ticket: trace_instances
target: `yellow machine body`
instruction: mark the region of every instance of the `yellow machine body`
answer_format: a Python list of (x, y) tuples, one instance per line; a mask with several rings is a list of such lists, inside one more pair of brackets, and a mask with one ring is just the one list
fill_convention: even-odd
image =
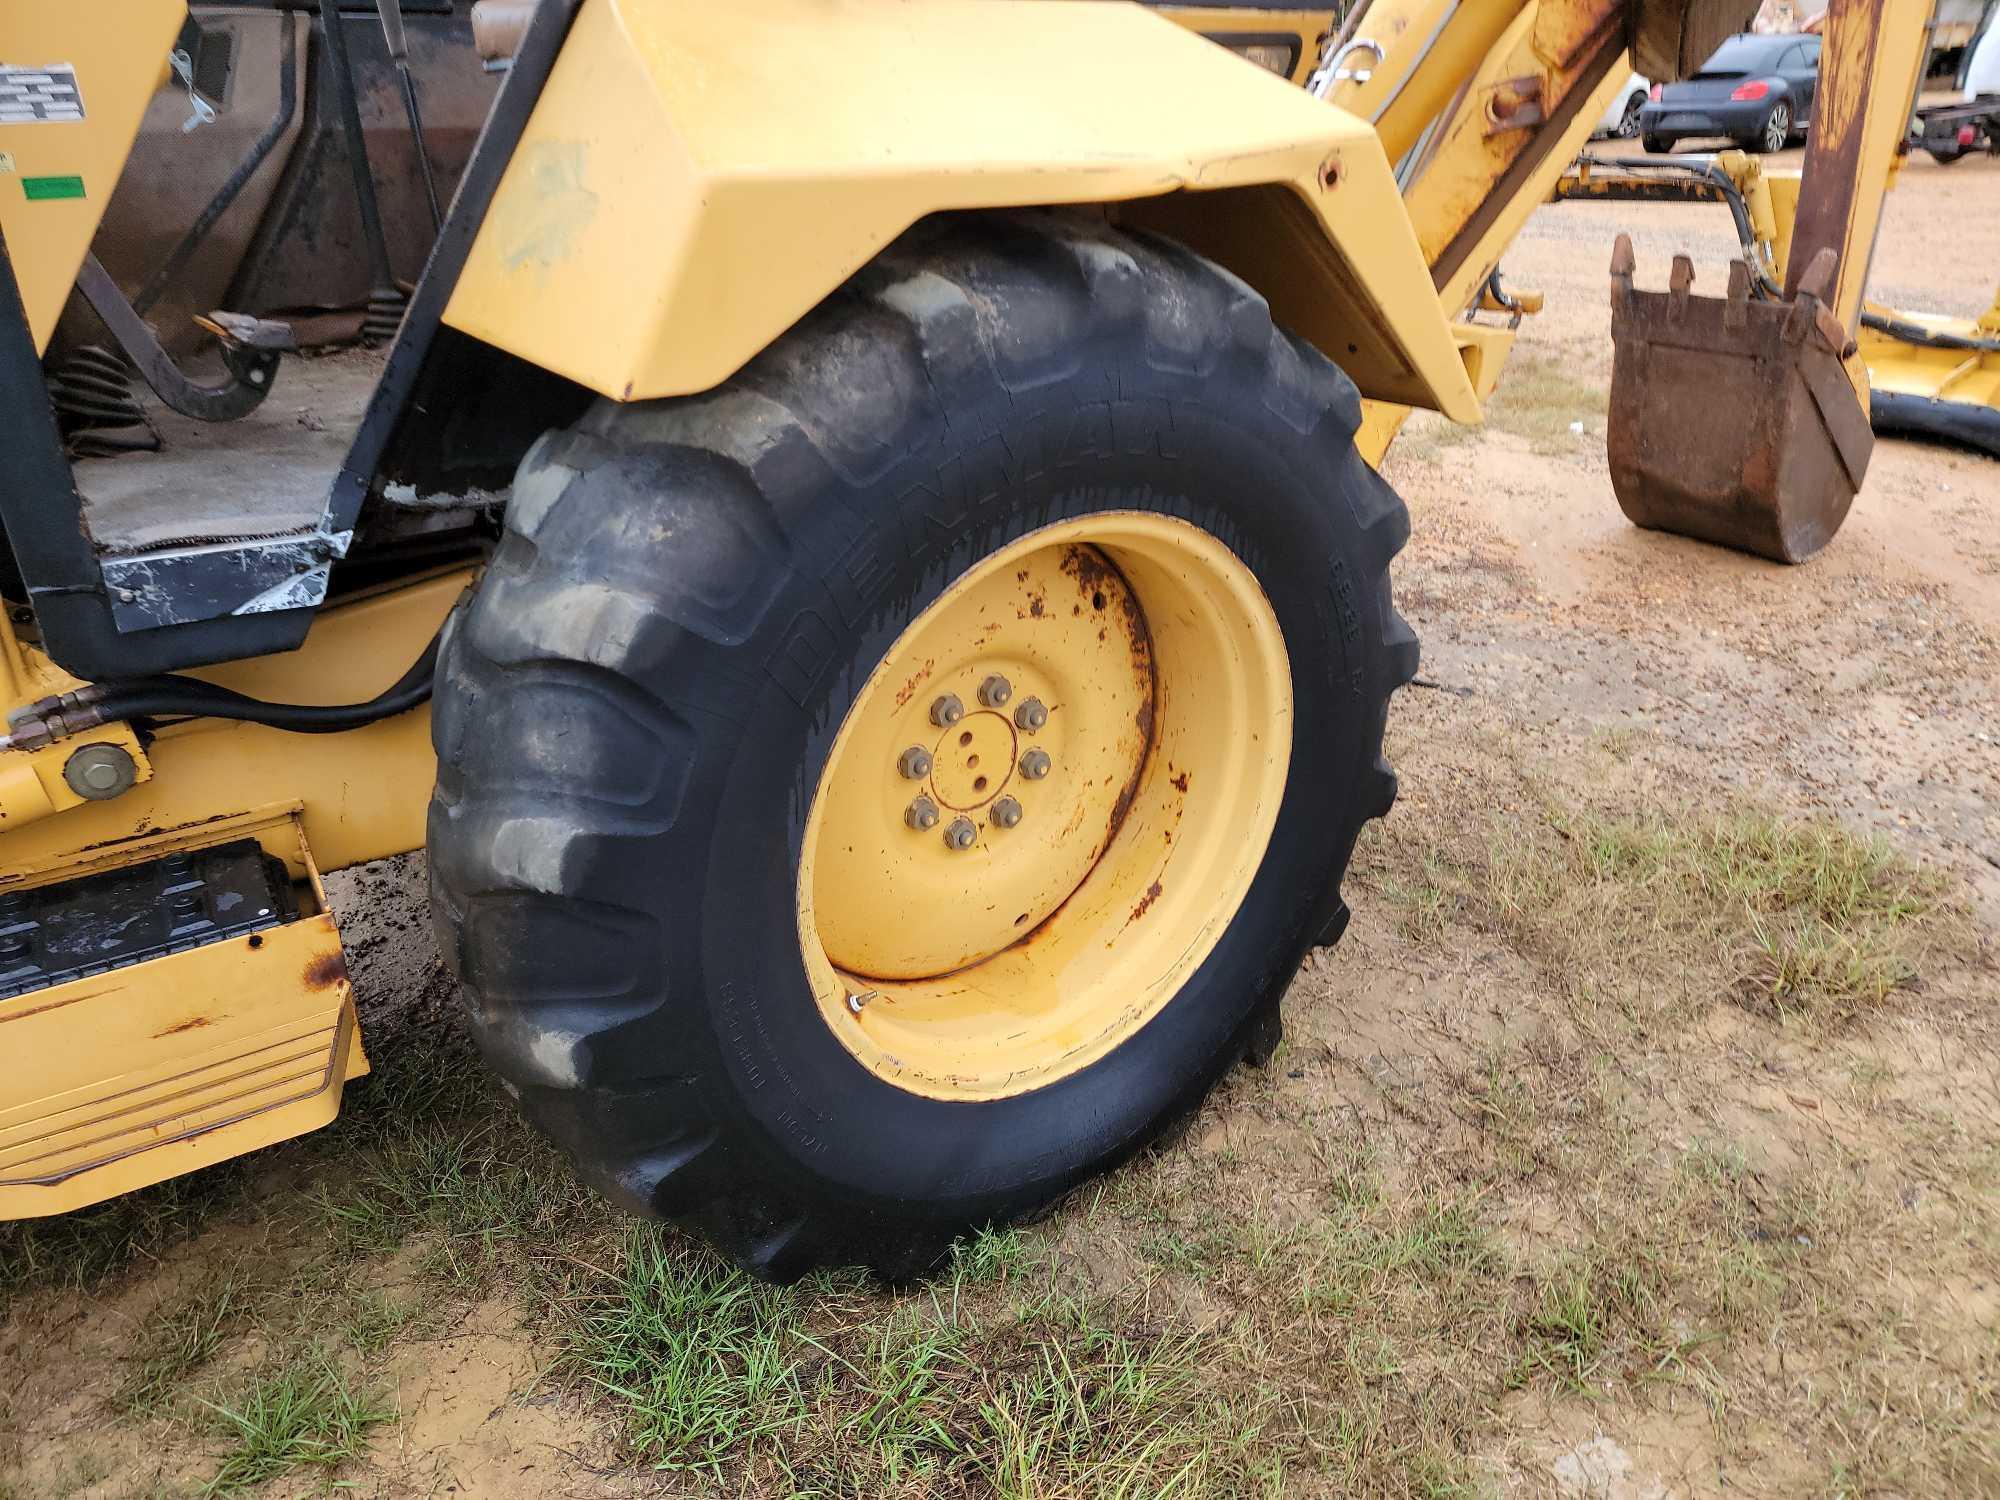
[(942, 0), (911, 6), (868, 0), (753, 0), (723, 8), (651, 0), (587, 0), (502, 182), (446, 313), (446, 323), (613, 398), (632, 400), (700, 392), (726, 379), (919, 219), (950, 210), (1108, 204), (1185, 194), (1191, 243), (1265, 293), (1279, 318), (1339, 360), (1365, 394), (1477, 421), (1479, 405), (1381, 143), (1366, 124), (1147, 10), (1086, 0)]
[[(120, 796), (95, 802), (70, 794), (60, 814), (0, 825), (0, 896), (246, 837), (286, 864), (300, 919), (0, 1001), (0, 1056), (35, 1061), (0, 1071), (0, 1220), (68, 1211), (305, 1132), (334, 1119), (345, 1081), (366, 1071), (338, 930), (320, 883), (319, 849), (332, 869), (420, 847), (434, 767), (426, 709), (336, 735), (294, 735), (251, 724), (196, 719), (163, 729), (142, 751), (125, 725), (105, 726), (34, 754), (0, 757), (0, 769), (44, 771), (85, 744), (121, 743), (138, 755), (146, 778)], [(460, 569), (328, 609), (301, 652), (205, 669), (201, 677), (258, 696), (331, 703), (364, 700), (385, 688), (428, 641), (472, 577)], [(0, 623), (0, 657), (10, 704), (62, 688), (43, 659)], [(0, 780), (13, 810), (40, 803)]]
[[(1877, 327), (1863, 326), (1859, 334), (1859, 351), (1866, 362), (1872, 390), (2000, 413), (2000, 354), (1990, 346), (2000, 343), (2000, 293), (1991, 307), (1976, 320), (1897, 312), (1873, 306), (1864, 309), (1882, 321), (1945, 337), (1939, 343), (1918, 343)], [(1966, 344), (1986, 346), (1967, 349)]]
[(284, 862), (300, 906), (297, 920), (0, 1001), (0, 1049), (35, 1065), (10, 1067), (0, 1085), (0, 1219), (62, 1213), (313, 1129), (335, 1118), (345, 1082), (366, 1072), (341, 942), (293, 805), (150, 836), (45, 867), (14, 870), (14, 887), (44, 878), (76, 878), (144, 859), (247, 836)]
[(165, 73), (167, 55), (185, 15), (183, 0), (118, 0), (115, 21), (98, 6), (72, 3), (10, 3), (0, 8), (0, 84), (11, 104), (0, 116), (0, 222), (37, 349), (45, 348), (139, 129), (148, 102)]

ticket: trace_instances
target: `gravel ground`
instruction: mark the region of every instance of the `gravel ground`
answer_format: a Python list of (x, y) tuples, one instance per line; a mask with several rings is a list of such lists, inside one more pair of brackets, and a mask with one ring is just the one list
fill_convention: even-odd
[[(1791, 810), (1828, 812), (1857, 826), (1892, 833), (1911, 852), (1945, 860), (1972, 881), (1991, 915), (2000, 905), (2000, 463), (1947, 448), (1884, 439), (1842, 533), (1813, 563), (1790, 569), (1629, 526), (1614, 503), (1602, 448), (1611, 366), (1606, 288), (1610, 246), (1620, 229), (1633, 235), (1641, 285), (1664, 286), (1670, 255), (1686, 249), (1697, 263), (1696, 290), (1720, 295), (1734, 234), (1723, 210), (1681, 205), (1563, 203), (1539, 210), (1503, 265), (1511, 286), (1546, 291), (1549, 310), (1524, 324), (1514, 359), (1560, 375), (1524, 437), (1503, 410), (1490, 430), (1467, 442), (1421, 417), (1387, 467), (1412, 506), (1414, 539), (1401, 582), (1432, 678), (1474, 691), (1459, 710), (1479, 717), (1489, 703), (1537, 724), (1644, 730), (1728, 781)], [(1889, 200), (1869, 294), (1895, 307), (1973, 317), (1990, 305), (2000, 273), (2000, 161), (1971, 160), (1948, 170), (1916, 157)]]

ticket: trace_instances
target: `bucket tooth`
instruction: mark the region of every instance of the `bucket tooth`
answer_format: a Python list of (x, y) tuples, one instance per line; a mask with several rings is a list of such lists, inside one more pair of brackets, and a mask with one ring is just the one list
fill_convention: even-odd
[(1676, 316), (1684, 313), (1690, 297), (1694, 280), (1694, 268), (1691, 259), (1684, 254), (1676, 254), (1672, 261), (1669, 280), (1669, 287)]
[(1734, 332), (1738, 332), (1747, 325), (1749, 296), (1752, 282), (1750, 267), (1741, 258), (1731, 261), (1728, 290), (1723, 319), (1725, 327)]
[(1625, 291), (1631, 291), (1631, 279), (1636, 270), (1636, 256), (1629, 234), (1621, 232), (1615, 238), (1610, 271), (1614, 281), (1614, 293), (1621, 282)]
[(1692, 260), (1675, 255), (1665, 293), (1634, 288), (1636, 261), (1628, 236), (1618, 236), (1610, 263), (1614, 366), (1606, 449), (1620, 509), (1638, 526), (1681, 534), (1791, 564), (1811, 558), (1836, 534), (1866, 473), (1873, 443), (1864, 401), (1847, 370), (1854, 342), (1824, 300), (1836, 282), (1837, 263), (1831, 250), (1814, 257), (1791, 300), (1763, 295), (1748, 264), (1732, 263), (1725, 298), (1696, 296)]
[(1830, 247), (1821, 247), (1812, 257), (1798, 280), (1794, 296), (1809, 296), (1822, 303), (1829, 301), (1835, 284), (1838, 262), (1837, 252)]

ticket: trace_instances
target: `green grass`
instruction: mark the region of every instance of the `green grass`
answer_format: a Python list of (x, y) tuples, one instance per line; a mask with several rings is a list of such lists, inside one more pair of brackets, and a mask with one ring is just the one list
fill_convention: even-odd
[(1032, 1265), (1034, 1250), (1027, 1236), (1017, 1227), (984, 1228), (954, 1246), (948, 1280), (954, 1286), (995, 1283), (1021, 1273)]
[(426, 1310), (420, 1302), (397, 1297), (380, 1289), (354, 1290), (336, 1303), (328, 1323), (329, 1329), (358, 1354), (367, 1357), (378, 1354), (409, 1329), (426, 1324)]
[[(1203, 1337), (1190, 1331), (1122, 1328), (1082, 1302), (1053, 1301), (982, 1344), (987, 1361), (976, 1387), (980, 1453), (966, 1468), (1002, 1497), (1028, 1497), (1054, 1493), (1112, 1496), (1236, 1494), (1258, 1477), (1257, 1443), (1269, 1418), (1255, 1399), (1231, 1399), (1217, 1390)], [(1273, 1449), (1267, 1461), (1281, 1461), (1282, 1449)]]
[(533, 1255), (567, 1235), (603, 1222), (610, 1210), (584, 1190), (554, 1149), (507, 1113), (420, 1122), (359, 1157), (342, 1179), (312, 1192), (309, 1201), (344, 1256), (380, 1256), (418, 1239), (424, 1243), (423, 1269), (431, 1279), (463, 1295), (476, 1295), (500, 1269), (522, 1254)]
[[(1558, 1391), (1586, 1393), (1619, 1346), (1656, 1358), (1673, 1339), (1664, 1330), (1666, 1319), (1659, 1268), (1639, 1247), (1621, 1247), (1617, 1253), (1567, 1254), (1538, 1278), (1532, 1301), (1518, 1328), (1523, 1346), (1515, 1379), (1526, 1380), (1531, 1373), (1546, 1375)], [(1644, 1361), (1628, 1366), (1628, 1370), (1644, 1369)]]
[(691, 1251), (676, 1238), (648, 1228), (633, 1229), (622, 1241), (615, 1271), (583, 1301), (571, 1338), (571, 1359), (588, 1382), (623, 1403), (627, 1439), (634, 1454), (657, 1467), (716, 1469), (726, 1457), (757, 1452), (796, 1435), (806, 1419), (809, 1379), (800, 1360), (807, 1348), (796, 1295), (749, 1280), (711, 1256)]
[(213, 1430), (228, 1442), (226, 1451), (204, 1494), (235, 1495), (295, 1470), (312, 1469), (327, 1475), (363, 1451), (369, 1429), (394, 1419), (395, 1410), (381, 1395), (360, 1388), (322, 1348), (312, 1345), (292, 1352), (258, 1373), (230, 1400), (206, 1403), (213, 1416)]
[(638, 1225), (556, 1294), (567, 1372), (583, 1386), (611, 1399), (629, 1457), (652, 1468), (696, 1470), (725, 1487), (807, 1494), (1184, 1495), (1240, 1494), (1253, 1480), (1263, 1408), (1213, 1378), (1223, 1340), (1058, 1288), (1017, 1231), (975, 1238), (935, 1283), (911, 1294), (886, 1297), (858, 1277), (819, 1276), (791, 1289), (751, 1282), (670, 1230)]
[(240, 1158), (67, 1214), (0, 1223), (0, 1313), (15, 1297), (42, 1288), (88, 1288), (126, 1268), (136, 1259), (158, 1260), (193, 1236), (220, 1211), (238, 1201), (251, 1170)]
[[(115, 1404), (174, 1446), (200, 1415), (221, 1438), (212, 1492), (383, 1482), (351, 1459), (392, 1412), (376, 1390), (388, 1347), (525, 1291), (519, 1324), (575, 1415), (580, 1452), (670, 1493), (864, 1497), (1487, 1495), (1527, 1412), (1586, 1403), (1607, 1423), (1691, 1419), (1730, 1462), (1780, 1492), (1826, 1478), (1854, 1493), (1976, 1493), (1993, 1486), (2000, 1345), (1937, 1309), (1999, 1252), (2000, 1154), (1887, 1034), (1847, 1031), (1961, 957), (1949, 884), (1840, 829), (1741, 811), (1654, 806), (1603, 814), (1532, 789), (1487, 796), (1491, 822), (1420, 809), (1372, 835), (1358, 874), (1379, 898), (1365, 953), (1401, 973), (1502, 975), (1465, 1018), (1363, 983), (1356, 965), (1305, 982), (1355, 986), (1304, 1006), (1280, 1067), (1233, 1075), (1196, 1121), (1036, 1226), (974, 1235), (929, 1284), (892, 1289), (843, 1273), (776, 1289), (746, 1280), (676, 1231), (618, 1220), (577, 1188), (553, 1153), (463, 1084), (471, 1060), (446, 1047), (387, 1063), (389, 1108), (284, 1149), (318, 1184), (251, 1202), (225, 1184), (170, 1190), (31, 1243), (42, 1260), (3, 1272), (18, 1286), (88, 1285), (234, 1211), (262, 1217), (255, 1271), (223, 1268), (136, 1322)], [(229, 1386), (215, 1374), (249, 1328), (280, 1354)], [(0, 1445), (0, 1492), (44, 1493), (56, 1477)], [(1828, 1141), (1836, 1108), (1879, 1156)], [(1746, 1456), (1813, 1451), (1812, 1476)], [(1354, 1056), (1353, 1007), (1373, 1007), (1367, 1048)], [(397, 1370), (448, 1380), (411, 1346)], [(1734, 1002), (1715, 1034), (1688, 1022)]]

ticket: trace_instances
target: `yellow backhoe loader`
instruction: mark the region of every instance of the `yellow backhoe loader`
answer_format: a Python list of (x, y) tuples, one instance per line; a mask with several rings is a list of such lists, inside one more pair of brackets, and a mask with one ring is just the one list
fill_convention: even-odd
[[(474, 16), (500, 85), (351, 435), (316, 476), (298, 448), (314, 425), (247, 392), (280, 378), (339, 407), (338, 362), (286, 361), (287, 327), (241, 310), (201, 315), (222, 371), (187, 374), (89, 250), (185, 19), (180, 1), (15, 0), (0, 11), (0, 597), (0, 1058), (0, 1216), (58, 1214), (317, 1127), (367, 1065), (323, 871), (427, 848), (437, 937), (485, 1061), (588, 1181), (633, 1210), (689, 1220), (750, 1271), (782, 1279), (826, 1263), (919, 1274), (968, 1226), (1017, 1218), (1132, 1154), (1278, 1037), (1278, 1002), (1303, 954), (1345, 929), (1339, 884), (1358, 831), (1396, 795), (1380, 746), (1389, 697), (1418, 664), (1387, 579), (1409, 519), (1373, 466), (1411, 407), (1475, 423), (1531, 298), (1502, 290), (1498, 258), (1629, 76), (1679, 77), (1746, 19), (1750, 0), (1386, 0), (1332, 9), (1000, 0), (548, 0)], [(1617, 404), (1645, 403), (1735, 366), (1777, 425), (1712, 432), (1704, 464), (1742, 481), (1730, 502), (1779, 534), (1803, 484), (1823, 515), (1842, 510), (1866, 467), (1865, 383), (1851, 335), (1886, 159), (1907, 122), (1923, 7), (1838, 0), (1785, 282), (1716, 301), (1622, 289)], [(220, 422), (173, 428), (161, 453), (70, 461), (42, 360), (65, 304), (80, 294), (147, 375)], [(1657, 450), (1643, 414), (1619, 484), (1666, 500), (1653, 522), (1709, 530)]]

